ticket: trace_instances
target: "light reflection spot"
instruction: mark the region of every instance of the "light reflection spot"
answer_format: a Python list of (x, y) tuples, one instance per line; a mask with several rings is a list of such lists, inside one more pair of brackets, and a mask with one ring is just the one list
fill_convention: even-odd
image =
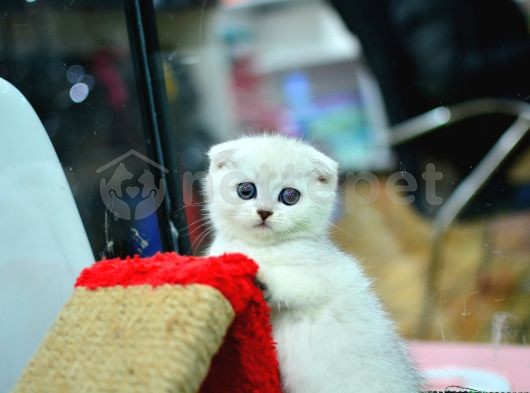
[(89, 92), (89, 88), (87, 84), (83, 83), (75, 83), (71, 88), (69, 93), (71, 100), (75, 103), (80, 103), (84, 101), (87, 97)]

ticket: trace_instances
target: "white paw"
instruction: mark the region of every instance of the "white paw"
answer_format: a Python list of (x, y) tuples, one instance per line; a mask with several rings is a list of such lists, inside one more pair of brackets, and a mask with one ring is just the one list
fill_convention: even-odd
[(277, 304), (281, 302), (282, 293), (283, 293), (282, 287), (282, 283), (277, 271), (276, 272), (277, 268), (269, 267), (265, 268), (260, 266), (257, 276), (257, 281), (258, 285), (262, 291), (265, 299), (270, 306), (273, 307)]
[(258, 273), (258, 277), (256, 279), (256, 285), (262, 292), (265, 300), (270, 304), (271, 296), (267, 283), (266, 285), (264, 281), (263, 282)]
[(290, 270), (290, 269), (283, 266), (276, 266), (272, 267), (260, 267), (257, 276), (257, 280), (262, 287), (265, 299), (272, 308), (287, 308), (291, 307), (294, 299), (299, 295), (298, 291), (299, 287), (297, 280)]

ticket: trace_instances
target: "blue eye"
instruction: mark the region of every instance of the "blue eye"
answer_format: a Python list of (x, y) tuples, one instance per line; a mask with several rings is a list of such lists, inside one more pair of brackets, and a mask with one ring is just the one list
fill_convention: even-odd
[(245, 200), (249, 200), (255, 197), (256, 195), (256, 188), (254, 184), (249, 182), (243, 182), (245, 183), (240, 183), (237, 187), (237, 192), (239, 197)]
[(279, 196), (279, 200), (286, 205), (293, 205), (297, 203), (299, 201), (300, 197), (300, 192), (297, 190), (293, 188), (287, 187), (289, 188), (285, 188), (280, 192)]

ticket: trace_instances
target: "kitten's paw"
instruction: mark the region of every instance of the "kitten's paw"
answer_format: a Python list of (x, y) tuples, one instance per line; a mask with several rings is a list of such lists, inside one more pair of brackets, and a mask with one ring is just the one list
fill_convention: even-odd
[(282, 268), (277, 266), (273, 267), (265, 267), (261, 266), (257, 275), (257, 280), (263, 286), (262, 290), (266, 301), (273, 308), (285, 308), (289, 306), (292, 295), (291, 293), (291, 285), (292, 281), (290, 278)]
[(332, 297), (334, 292), (330, 291), (326, 285), (327, 280), (323, 276), (321, 269), (311, 269), (306, 266), (289, 266), (281, 265), (271, 266), (261, 265), (257, 275), (257, 280), (264, 285), (264, 295), (269, 305), (274, 309), (286, 309), (311, 308), (318, 307), (325, 303)]
[(256, 278), (255, 282), (257, 287), (262, 291), (264, 298), (267, 302), (270, 302), (271, 298), (271, 295), (267, 285), (262, 281), (258, 278)]

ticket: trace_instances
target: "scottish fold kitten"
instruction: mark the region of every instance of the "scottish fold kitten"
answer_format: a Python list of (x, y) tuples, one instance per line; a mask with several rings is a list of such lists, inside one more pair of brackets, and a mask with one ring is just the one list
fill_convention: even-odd
[(217, 255), (227, 252), (241, 252), (255, 260), (259, 266), (258, 278), (266, 287), (266, 297), (272, 309), (273, 336), (276, 342), (284, 393), (339, 393), (378, 392), (411, 393), (420, 391), (420, 379), (408, 358), (405, 347), (371, 287), (371, 281), (365, 275), (357, 261), (337, 248), (328, 237), (328, 228), (335, 198), (337, 183), (337, 163), (305, 143), (284, 137), (263, 135), (243, 138), (213, 146), (209, 152), (210, 163), (207, 190), (207, 210), (216, 234), (207, 255)]

